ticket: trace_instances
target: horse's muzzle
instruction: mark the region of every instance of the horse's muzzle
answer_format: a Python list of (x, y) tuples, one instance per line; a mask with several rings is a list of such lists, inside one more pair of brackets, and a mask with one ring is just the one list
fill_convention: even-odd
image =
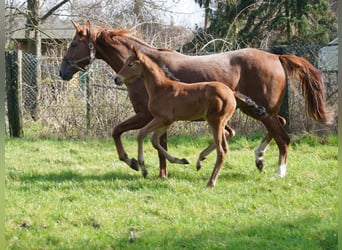
[(114, 79), (115, 84), (120, 86), (121, 85), (124, 83), (124, 79), (119, 75), (116, 75)]
[(62, 68), (59, 71), (59, 76), (64, 80), (68, 81), (72, 79), (73, 75), (73, 74), (72, 70), (66, 70)]

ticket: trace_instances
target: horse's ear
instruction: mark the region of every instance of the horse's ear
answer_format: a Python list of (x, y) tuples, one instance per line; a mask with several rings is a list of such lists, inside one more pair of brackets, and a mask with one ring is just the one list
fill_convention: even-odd
[(81, 29), (80, 25), (76, 22), (72, 20), (71, 21), (72, 23), (77, 32), (80, 32), (81, 30)]
[(86, 26), (90, 28), (90, 21), (88, 20), (87, 19)]

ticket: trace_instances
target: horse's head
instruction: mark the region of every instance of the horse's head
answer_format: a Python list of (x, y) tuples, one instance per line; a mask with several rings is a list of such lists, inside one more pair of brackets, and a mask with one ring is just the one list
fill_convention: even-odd
[(64, 57), (60, 69), (60, 73), (59, 71), (60, 77), (64, 80), (70, 80), (76, 72), (81, 71), (85, 71), (85, 67), (90, 64), (95, 58), (95, 50), (93, 42), (91, 40), (90, 27), (90, 23), (88, 20), (84, 25), (80, 25), (73, 21), (72, 23), (76, 30), (76, 34), (70, 44), (65, 56)]
[[(124, 65), (117, 74), (114, 80), (117, 85), (121, 85), (125, 82), (127, 83), (128, 81), (141, 77), (143, 73), (144, 67), (142, 61), (138, 58), (136, 53), (135, 53), (129, 57), (126, 61)], [(134, 48), (132, 50), (135, 52)]]

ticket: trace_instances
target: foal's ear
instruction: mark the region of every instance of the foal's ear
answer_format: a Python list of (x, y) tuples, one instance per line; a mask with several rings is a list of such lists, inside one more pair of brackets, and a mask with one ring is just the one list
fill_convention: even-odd
[(139, 50), (133, 45), (131, 45), (130, 48), (137, 57), (138, 57)]

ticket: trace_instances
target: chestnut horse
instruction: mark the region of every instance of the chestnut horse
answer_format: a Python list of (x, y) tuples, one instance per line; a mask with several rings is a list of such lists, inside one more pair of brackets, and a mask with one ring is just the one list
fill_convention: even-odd
[[(210, 146), (201, 152), (200, 156), (197, 162), (197, 169), (201, 167), (201, 162), (212, 150), (216, 148), (216, 162), (211, 176), (206, 187), (211, 187), (215, 186), (218, 174), (228, 150), (227, 138), (234, 135), (233, 130), (226, 125), (236, 108), (236, 98), (240, 98), (241, 94), (236, 95), (229, 87), (219, 82), (203, 82), (188, 84), (170, 79), (164, 71), (154, 62), (140, 51), (132, 48), (135, 54), (127, 59), (126, 63), (117, 74), (114, 80), (116, 84), (120, 85), (127, 81), (127, 88), (133, 79), (143, 78), (148, 95), (148, 108), (154, 117), (150, 122), (141, 129), (138, 134), (138, 165), (141, 169), (144, 176), (146, 176), (147, 171), (144, 165), (143, 148), (143, 142), (148, 133), (153, 132), (152, 141), (153, 146), (172, 163), (188, 164), (187, 159), (180, 159), (169, 154), (160, 144), (160, 137), (165, 134), (170, 125), (175, 121), (183, 120), (192, 121), (206, 120), (211, 128), (214, 139), (214, 147)], [(225, 127), (228, 128), (225, 132)]]
[[(121, 69), (127, 59), (133, 53), (127, 45), (132, 43), (135, 47), (144, 49), (144, 53), (159, 64), (164, 64), (179, 79), (183, 82), (189, 83), (205, 81), (221, 81), (232, 89), (250, 97), (257, 105), (265, 107), (268, 115), (260, 117), (244, 103), (237, 100), (237, 107), (244, 113), (262, 122), (268, 131), (266, 135), (255, 150), (255, 162), (258, 169), (262, 171), (264, 167), (264, 154), (271, 140), (274, 139), (279, 149), (278, 176), (284, 177), (286, 173), (286, 162), (290, 138), (284, 127), (286, 120), (278, 114), (285, 93), (288, 74), (293, 82), (297, 78), (303, 93), (307, 113), (315, 120), (319, 122), (329, 124), (333, 122), (334, 118), (333, 112), (329, 111), (326, 106), (324, 85), (322, 77), (318, 70), (305, 59), (292, 55), (277, 55), (251, 48), (247, 48), (234, 51), (202, 56), (188, 56), (172, 50), (157, 49), (134, 37), (126, 30), (117, 30), (101, 26), (91, 25), (88, 20), (83, 26), (73, 22), (76, 32), (60, 67), (60, 76), (65, 80), (70, 80), (77, 71), (82, 70), (96, 58), (104, 60), (117, 72)], [(128, 84), (128, 94), (136, 114), (114, 128), (112, 134), (120, 160), (124, 161), (133, 168), (132, 161), (125, 152), (120, 138), (122, 133), (129, 130), (142, 128), (154, 118), (148, 109), (148, 96), (142, 79), (136, 79)], [(167, 177), (165, 157), (159, 154), (160, 164), (160, 177)], [(166, 150), (166, 135), (160, 142)]]

